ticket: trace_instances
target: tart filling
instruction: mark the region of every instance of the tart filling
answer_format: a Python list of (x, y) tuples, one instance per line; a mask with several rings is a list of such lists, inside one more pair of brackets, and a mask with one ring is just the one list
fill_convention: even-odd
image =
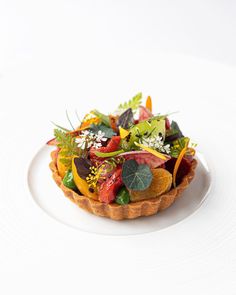
[(94, 109), (86, 115), (76, 128), (70, 122), (72, 130), (58, 126), (54, 131), (55, 138), (51, 139), (47, 144), (56, 146), (56, 150), (51, 154), (52, 160), (50, 167), (53, 172), (53, 178), (67, 196), (81, 207), (97, 215), (109, 217), (117, 220), (151, 215), (170, 206), (191, 181), (194, 176), (194, 170), (197, 164), (194, 158), (196, 145), (191, 143), (189, 138), (184, 135), (175, 121), (170, 122), (168, 115), (154, 114), (152, 110), (152, 100), (150, 96), (146, 99), (146, 106), (141, 106), (142, 94), (139, 93), (128, 102), (120, 105), (114, 113), (106, 115)]

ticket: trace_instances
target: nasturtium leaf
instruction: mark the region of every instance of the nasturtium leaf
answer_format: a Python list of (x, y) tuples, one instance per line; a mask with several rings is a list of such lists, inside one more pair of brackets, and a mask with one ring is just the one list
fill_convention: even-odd
[(91, 168), (92, 164), (89, 160), (84, 158), (80, 158), (76, 157), (75, 159), (74, 157), (74, 163), (76, 167), (77, 172), (80, 177), (85, 180), (87, 176), (91, 173), (90, 166)]
[(122, 179), (126, 187), (131, 190), (144, 190), (150, 186), (153, 176), (151, 171), (148, 165), (144, 164), (139, 164), (134, 160), (128, 160), (123, 164), (122, 171)]
[(102, 131), (105, 134), (104, 137), (109, 138), (110, 138), (115, 135), (117, 134), (112, 130), (114, 129), (110, 128), (103, 124), (99, 124), (99, 125), (92, 124), (90, 127), (90, 130), (95, 134), (99, 133), (98, 132), (98, 131)]

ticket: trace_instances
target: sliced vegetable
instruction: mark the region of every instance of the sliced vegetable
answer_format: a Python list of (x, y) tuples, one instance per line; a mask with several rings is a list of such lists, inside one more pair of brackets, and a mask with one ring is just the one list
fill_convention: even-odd
[(185, 145), (185, 146), (180, 153), (175, 164), (173, 174), (173, 186), (176, 187), (176, 177), (179, 167), (184, 156), (188, 148), (188, 146), (189, 140), (188, 140)]
[(118, 131), (117, 125), (118, 117), (119, 116), (115, 115), (110, 114), (109, 117), (109, 122), (111, 127), (116, 134)]
[(76, 185), (79, 190), (83, 195), (96, 200), (98, 199), (98, 196), (96, 192), (92, 191), (91, 190), (89, 187), (88, 182), (87, 184), (86, 180), (82, 179), (79, 174), (79, 166), (76, 165), (79, 158), (80, 157), (74, 157), (72, 161), (72, 172), (74, 181)]
[(116, 198), (115, 200), (117, 204), (124, 205), (128, 204), (130, 201), (130, 196), (128, 190), (124, 187), (122, 187), (117, 194)]
[[(186, 158), (186, 155), (182, 160), (178, 169), (178, 171), (176, 175), (176, 185), (180, 184), (184, 176), (188, 174), (191, 168), (191, 161)], [(173, 176), (174, 167), (176, 163), (177, 159), (176, 158), (172, 158), (166, 162), (165, 165), (165, 169), (169, 171), (172, 175)]]
[(92, 158), (97, 157), (95, 153), (96, 152), (107, 153), (117, 151), (119, 149), (120, 141), (120, 136), (113, 136), (106, 147), (102, 147), (98, 149), (92, 148), (90, 150), (90, 158)]
[(68, 170), (63, 179), (63, 184), (67, 187), (73, 190), (77, 190), (75, 189), (77, 188), (74, 182), (73, 175), (71, 170)]
[[(101, 119), (98, 117), (97, 117), (86, 119), (86, 115), (80, 126), (79, 130), (84, 130), (90, 127), (90, 125), (94, 124), (95, 125), (101, 123)], [(88, 116), (90, 115), (89, 113)]]
[(150, 119), (152, 116), (153, 118), (153, 115), (150, 111), (150, 110), (143, 106), (140, 106), (139, 109), (139, 121), (142, 121)]
[(166, 155), (163, 154), (157, 151), (142, 144), (140, 144), (136, 142), (135, 141), (135, 145), (150, 153), (159, 158), (163, 160), (167, 160), (167, 159)]
[(146, 102), (146, 107), (152, 114), (152, 100), (150, 96), (148, 96)]
[(135, 160), (128, 160), (123, 164), (122, 171), (122, 179), (126, 187), (131, 190), (145, 190), (151, 184), (152, 178), (153, 178), (152, 173), (148, 165), (142, 164), (139, 165)]
[(124, 157), (127, 160), (133, 159), (134, 161), (135, 159), (138, 164), (146, 164), (151, 168), (156, 168), (163, 164), (170, 159), (170, 156), (166, 156), (166, 160), (164, 160), (160, 158), (155, 156), (149, 152), (145, 151), (129, 151), (131, 152), (126, 152), (119, 155), (120, 156)]
[(149, 120), (143, 121), (135, 125), (129, 130), (130, 134), (126, 137), (122, 139), (121, 144), (122, 148), (125, 150), (133, 150), (131, 149), (136, 147), (135, 146), (134, 142), (136, 142), (143, 137), (147, 137), (151, 134), (153, 136), (161, 134), (164, 140), (165, 136), (165, 120), (163, 119), (157, 119), (155, 120)]
[(123, 139), (129, 135), (131, 133), (129, 131), (124, 129), (125, 128), (119, 127), (120, 135), (121, 139)]
[(125, 151), (123, 150), (119, 150), (117, 151), (106, 153), (101, 152), (97, 151), (94, 152), (97, 157), (104, 158), (113, 157), (123, 153)]
[(133, 202), (139, 201), (147, 199), (155, 198), (161, 195), (170, 190), (172, 183), (172, 175), (166, 170), (162, 168), (156, 168), (158, 169), (153, 169), (151, 170), (153, 177), (152, 181), (150, 185), (147, 189), (141, 191), (129, 190), (130, 198)]
[(115, 199), (117, 192), (122, 185), (123, 183), (121, 177), (121, 171), (122, 171), (121, 167), (118, 167), (115, 171), (111, 176), (111, 177), (101, 184), (99, 191), (99, 200), (102, 202), (107, 203), (107, 204), (112, 202)]

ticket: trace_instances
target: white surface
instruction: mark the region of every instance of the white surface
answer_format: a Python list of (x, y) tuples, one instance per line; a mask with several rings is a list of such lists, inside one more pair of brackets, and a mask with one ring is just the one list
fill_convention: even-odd
[[(234, 149), (236, 142), (234, 133), (236, 102), (236, 69), (225, 65), (175, 54), (165, 55), (160, 50), (174, 51), (190, 54), (233, 65), (236, 65), (235, 20), (235, 1), (178, 1), (121, 1), (10, 1), (0, 1), (0, 98), (1, 102), (0, 115), (1, 132), (0, 143), (1, 164), (0, 175), (0, 294), (113, 294), (157, 294), (236, 294), (236, 237), (235, 162)], [(122, 99), (126, 100), (140, 90), (153, 96), (155, 109), (162, 112), (180, 110), (181, 114), (175, 115), (186, 133), (199, 143), (199, 151), (203, 150), (207, 160), (211, 163), (214, 182), (210, 196), (197, 213), (180, 223), (162, 231), (139, 236), (121, 237), (92, 235), (75, 230), (55, 221), (37, 207), (27, 189), (27, 170), (31, 157), (46, 140), (51, 137), (51, 120), (62, 124), (67, 124), (64, 114), (66, 108), (72, 113), (76, 107), (81, 114), (96, 106), (105, 112), (113, 110)]]
[(205, 58), (211, 60), (236, 65), (236, 42), (235, 38), (236, 32), (236, 2), (232, 0), (201, 0), (197, 1), (181, 0), (177, 1), (169, 0), (164, 1), (158, 0), (118, 0), (43, 0), (39, 1), (21, 0), (0, 0), (0, 64), (1, 68), (8, 69), (13, 67), (17, 64), (33, 59), (42, 60), (46, 57), (49, 63), (55, 61), (66, 62), (69, 55), (107, 50), (130, 50), (157, 51), (161, 50), (187, 54)]
[(194, 213), (202, 204), (206, 199), (209, 193), (211, 184), (211, 179), (209, 167), (203, 155), (199, 154), (196, 156), (198, 160), (198, 165), (195, 177), (190, 186), (184, 192), (181, 197), (168, 209), (149, 218), (145, 217), (132, 220), (127, 220), (119, 222), (106, 218), (99, 218), (81, 209), (79, 211), (77, 206), (68, 200), (63, 193), (52, 180), (50, 169), (47, 168), (50, 161), (50, 152), (55, 148), (43, 146), (34, 157), (28, 171), (28, 184), (32, 197), (39, 206), (49, 215), (59, 221), (67, 225), (80, 230), (93, 233), (112, 235), (131, 235), (147, 233), (164, 229), (181, 221)]
[[(236, 164), (233, 149), (236, 143), (233, 131), (236, 96), (235, 82), (236, 70), (222, 65), (176, 55), (157, 54), (148, 56), (140, 53), (125, 56), (119, 53), (114, 56), (105, 53), (88, 59), (83, 56), (78, 56), (67, 65), (63, 64), (60, 72), (45, 67), (36, 63), (20, 68), (4, 76), (0, 95), (5, 98), (3, 116), (1, 116), (1, 168), (0, 172), (1, 188), (0, 236), (1, 258), (0, 270), (3, 280), (0, 287), (5, 294), (15, 294), (16, 290), (28, 294), (39, 294), (53, 292), (60, 294), (77, 294), (81, 289), (84, 294), (98, 293), (109, 294), (119, 294), (123, 291), (140, 294), (144, 292), (155, 293), (157, 288), (163, 294), (179, 293), (190, 294), (234, 294), (235, 289), (236, 253), (236, 229), (235, 175), (234, 168)], [(155, 110), (163, 112), (174, 110), (181, 110), (173, 118), (177, 119), (185, 133), (191, 135), (194, 140), (199, 143), (199, 151), (203, 150), (206, 158), (211, 164), (213, 184), (210, 196), (196, 213), (178, 224), (161, 231), (143, 235), (127, 237), (102, 236), (84, 233), (64, 225), (51, 218), (36, 205), (28, 191), (27, 184), (27, 171), (31, 158), (52, 134), (51, 120), (67, 125), (64, 113), (66, 107), (71, 111), (77, 107), (80, 113), (84, 114), (86, 110), (96, 107), (104, 111), (113, 110), (123, 97), (127, 98), (141, 89), (146, 94), (152, 94)]]

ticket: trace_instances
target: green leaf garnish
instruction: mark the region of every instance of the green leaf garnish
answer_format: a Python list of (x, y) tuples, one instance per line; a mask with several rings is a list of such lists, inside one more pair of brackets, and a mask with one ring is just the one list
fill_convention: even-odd
[(104, 137), (109, 138), (110, 138), (115, 135), (117, 134), (112, 130), (114, 129), (110, 128), (103, 124), (99, 124), (99, 125), (92, 124), (89, 129), (95, 134), (99, 133), (98, 132), (98, 131), (102, 131), (105, 134)]
[(117, 150), (117, 151), (105, 153), (97, 151), (95, 151), (95, 155), (98, 157), (104, 158), (117, 156), (118, 155), (124, 152), (124, 150)]
[(177, 122), (173, 121), (171, 123), (171, 129), (176, 130), (178, 134), (179, 137), (183, 137), (183, 133), (181, 131)]
[(69, 134), (59, 129), (54, 129), (54, 135), (57, 142), (57, 146), (61, 149), (60, 154), (60, 155), (65, 156), (60, 159), (60, 160), (66, 167), (71, 168), (71, 159), (68, 159), (68, 157), (71, 157), (78, 154), (78, 149), (76, 141), (75, 143), (75, 138), (73, 137)]
[(129, 203), (130, 201), (130, 196), (128, 190), (127, 191), (126, 187), (122, 187), (117, 194), (116, 198), (115, 200), (117, 204), (121, 205), (125, 205)]
[(75, 130), (75, 128), (74, 128), (72, 123), (69, 117), (68, 112), (66, 109), (66, 115), (67, 119), (73, 130)]
[(144, 190), (149, 187), (152, 181), (153, 177), (152, 173), (148, 165), (144, 164), (140, 164), (140, 165), (134, 160), (128, 160), (123, 164), (122, 171), (122, 179), (126, 187), (131, 190)]
[(59, 129), (60, 129), (65, 132), (70, 132), (71, 130), (65, 128), (51, 121), (51, 123), (57, 127)]
[(184, 148), (185, 148), (187, 141), (188, 143), (190, 139), (187, 137), (182, 137), (174, 141), (173, 142), (173, 146), (171, 147), (171, 151), (170, 155), (175, 158), (178, 158), (179, 155), (183, 149)]
[(119, 105), (118, 108), (120, 111), (124, 111), (129, 108), (130, 108), (134, 111), (136, 111), (141, 104), (142, 100), (142, 94), (141, 92), (137, 94), (131, 99), (129, 101)]
[(90, 112), (96, 116), (101, 119), (102, 123), (107, 126), (110, 127), (110, 123), (109, 116), (105, 115), (101, 113), (97, 110), (94, 110)]

